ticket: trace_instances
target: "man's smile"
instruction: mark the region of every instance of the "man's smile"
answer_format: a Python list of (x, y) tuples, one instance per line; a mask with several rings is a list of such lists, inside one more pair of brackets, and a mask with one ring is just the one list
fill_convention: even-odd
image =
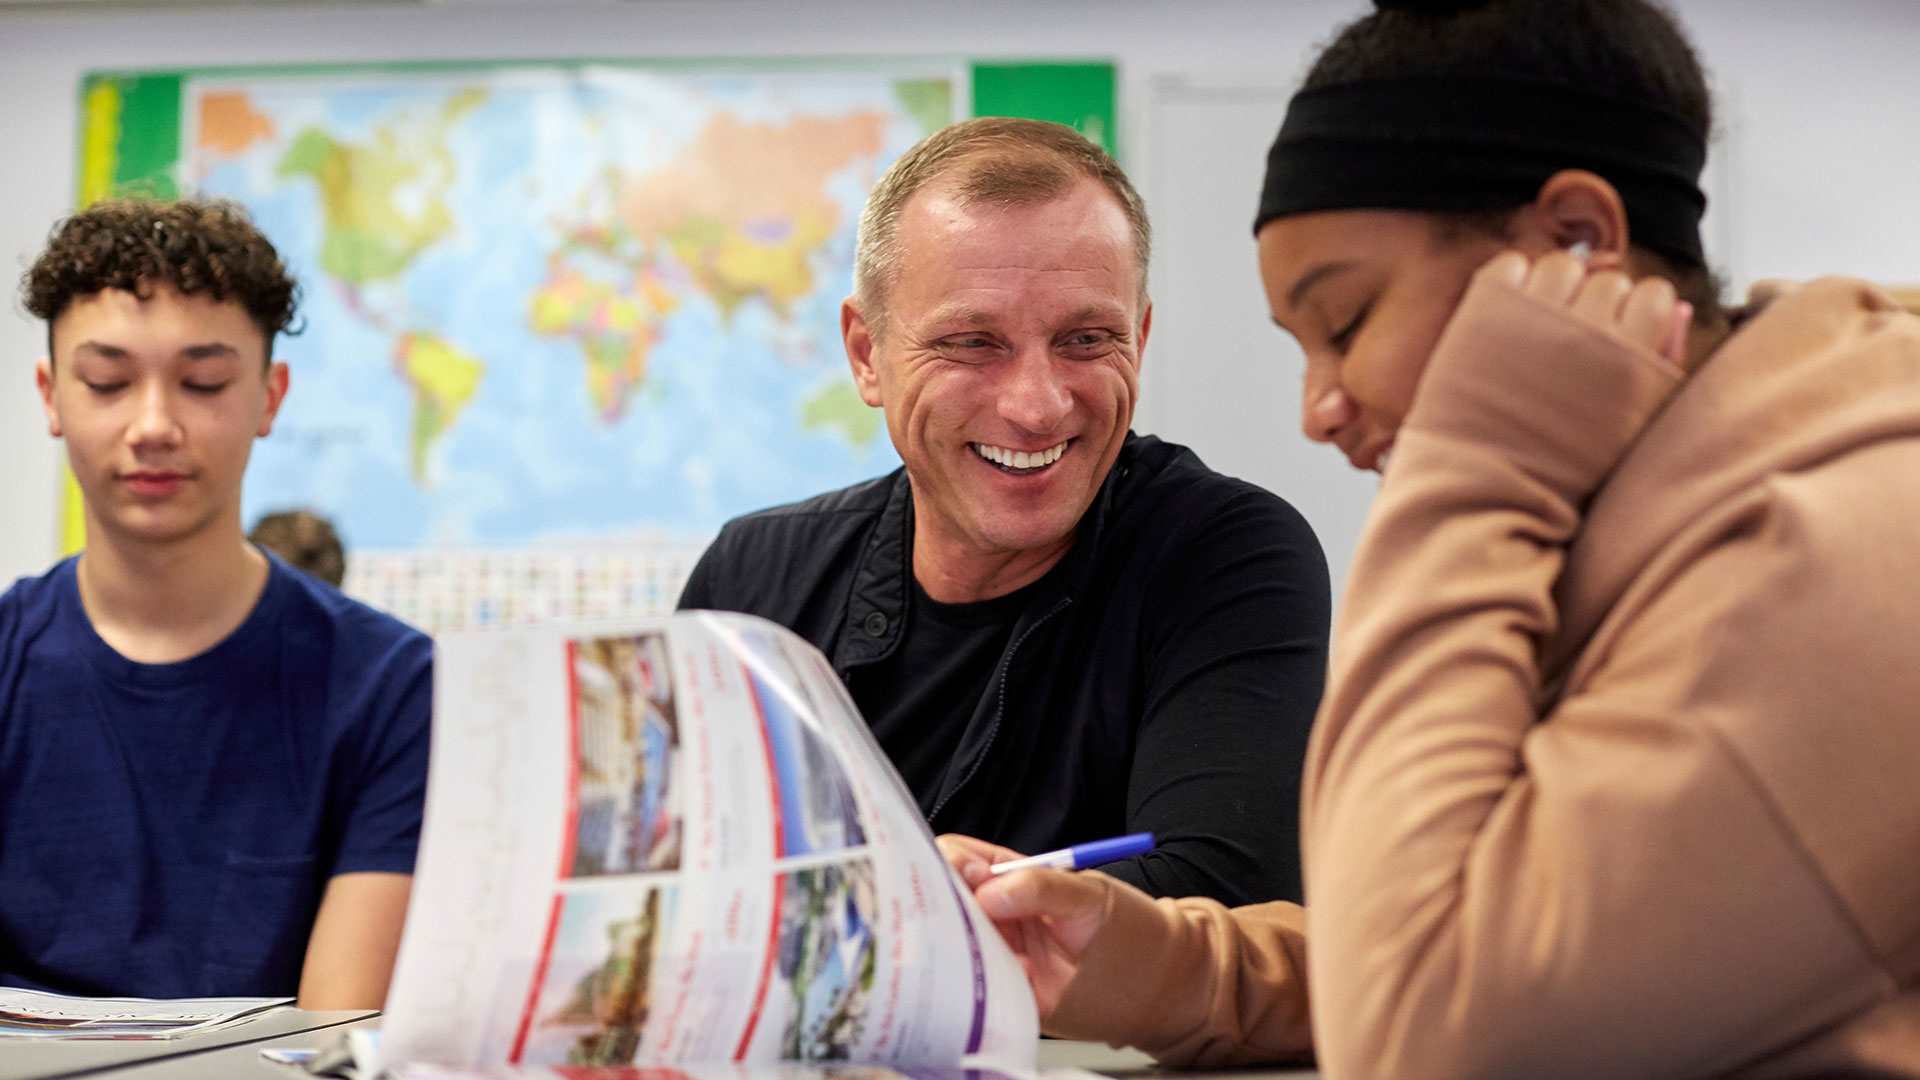
[(1043, 471), (1059, 461), (1075, 440), (1070, 439), (1056, 445), (1036, 451), (1025, 451), (976, 442), (969, 443), (970, 447), (977, 456), (1004, 472), (1016, 475), (1030, 475)]

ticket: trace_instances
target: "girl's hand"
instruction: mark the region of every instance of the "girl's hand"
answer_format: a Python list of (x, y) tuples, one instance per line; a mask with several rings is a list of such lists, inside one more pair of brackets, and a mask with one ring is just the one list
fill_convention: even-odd
[(1560, 250), (1531, 261), (1519, 252), (1506, 251), (1489, 261), (1477, 274), (1502, 282), (1551, 305), (1565, 307), (1577, 318), (1614, 333), (1665, 358), (1683, 371), (1688, 369), (1687, 336), (1693, 313), (1692, 305), (1677, 298), (1672, 282), (1657, 276), (1647, 276), (1636, 282), (1616, 267), (1618, 261), (1597, 256), (1589, 263)]
[(1081, 959), (1109, 918), (1111, 879), (1096, 871), (1020, 870), (999, 878), (989, 871), (990, 865), (1022, 857), (1018, 853), (980, 840), (950, 834), (937, 838), (942, 853), (970, 888), (1026, 971), (1044, 1027), (1079, 971)]

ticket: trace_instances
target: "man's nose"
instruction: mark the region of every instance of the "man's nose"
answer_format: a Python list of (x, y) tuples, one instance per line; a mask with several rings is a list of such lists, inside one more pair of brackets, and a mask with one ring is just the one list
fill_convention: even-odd
[(1001, 388), (998, 411), (1001, 418), (1020, 430), (1036, 434), (1047, 434), (1059, 429), (1073, 410), (1073, 397), (1062, 364), (1076, 362), (1057, 359), (1044, 349), (1029, 349), (1011, 359), (1011, 370)]
[(1358, 409), (1339, 386), (1309, 387), (1303, 397), (1302, 418), (1302, 430), (1307, 438), (1316, 442), (1325, 443), (1333, 441), (1338, 432), (1357, 417)]
[(137, 411), (128, 430), (128, 442), (137, 448), (155, 446), (166, 447), (178, 444), (182, 434), (177, 415), (177, 402), (167, 386), (156, 380), (145, 386), (137, 396)]

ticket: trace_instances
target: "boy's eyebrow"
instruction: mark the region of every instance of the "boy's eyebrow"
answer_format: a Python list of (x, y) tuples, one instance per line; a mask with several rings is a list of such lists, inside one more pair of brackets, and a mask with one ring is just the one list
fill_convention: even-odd
[(130, 359), (131, 355), (128, 351), (117, 346), (89, 340), (79, 343), (74, 350), (75, 354), (88, 353), (99, 356), (107, 360), (122, 361)]
[[(238, 356), (240, 351), (226, 342), (213, 341), (189, 345), (181, 349), (177, 355), (189, 361), (228, 358)], [(123, 361), (131, 359), (131, 352), (115, 345), (90, 340), (81, 343), (74, 348), (76, 353), (88, 353), (112, 361)]]

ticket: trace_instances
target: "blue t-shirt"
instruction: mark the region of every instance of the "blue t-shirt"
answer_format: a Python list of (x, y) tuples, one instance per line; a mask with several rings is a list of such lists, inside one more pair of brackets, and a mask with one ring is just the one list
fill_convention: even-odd
[(22, 578), (0, 598), (0, 983), (76, 994), (152, 996), (293, 995), (322, 893), (332, 875), (360, 871), (411, 873), (421, 824), (429, 740), (431, 644), (424, 635), (271, 558), (268, 581), (254, 609), (232, 634), (203, 654), (178, 663), (144, 664), (125, 659), (96, 634), (81, 605), (73, 558), (37, 578)]

